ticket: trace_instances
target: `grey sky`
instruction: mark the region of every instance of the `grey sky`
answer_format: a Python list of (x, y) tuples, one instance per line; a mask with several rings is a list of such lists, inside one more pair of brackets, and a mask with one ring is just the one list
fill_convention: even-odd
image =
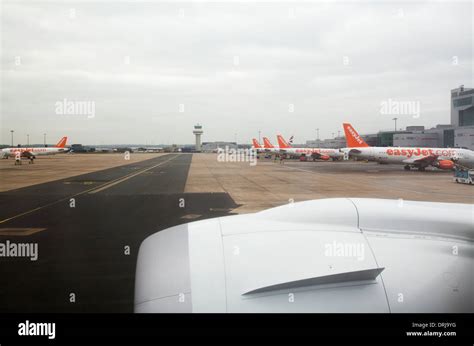
[[(380, 103), (388, 99), (420, 102), (421, 114), (419, 118), (400, 115), (398, 126), (449, 123), (450, 90), (460, 85), (473, 86), (472, 63), (473, 52), (472, 21), (472, 2), (382, 2), (247, 3), (199, 2), (195, 3), (107, 2), (23, 2), (3, 1), (1, 19), (2, 38), (1, 143), (10, 143), (10, 129), (15, 129), (15, 143), (26, 141), (26, 134), (30, 133), (30, 142), (42, 143), (44, 132), (48, 133), (48, 142), (56, 142), (62, 135), (69, 135), (70, 143), (99, 144), (122, 143), (193, 143), (192, 126), (198, 122), (204, 125), (203, 141), (234, 140), (236, 134), (239, 142), (245, 142), (258, 135), (258, 130), (273, 139), (276, 133), (295, 136), (295, 141), (300, 143), (315, 137), (317, 127), (323, 139), (342, 129), (341, 123), (348, 120), (362, 133), (393, 128), (393, 116), (380, 114)], [(55, 103), (63, 100), (95, 102), (95, 117), (55, 114)], [(184, 104), (184, 112), (179, 112), (179, 104)], [(294, 112), (289, 112), (289, 104), (294, 104)]]

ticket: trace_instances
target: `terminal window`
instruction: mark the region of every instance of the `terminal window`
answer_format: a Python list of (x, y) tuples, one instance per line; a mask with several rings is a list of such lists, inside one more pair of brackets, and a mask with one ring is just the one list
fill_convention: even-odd
[(459, 112), (459, 125), (462, 126), (469, 126), (474, 125), (474, 107), (470, 107), (470, 108), (460, 111)]
[(455, 107), (459, 107), (469, 105), (473, 104), (472, 103), (472, 97), (466, 97), (464, 98), (453, 100), (453, 106)]

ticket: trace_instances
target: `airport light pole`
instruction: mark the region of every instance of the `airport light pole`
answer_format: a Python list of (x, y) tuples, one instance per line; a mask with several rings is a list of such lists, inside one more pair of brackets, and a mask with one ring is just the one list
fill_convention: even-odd
[(44, 145), (46, 148), (46, 133), (42, 134), (44, 135)]
[(394, 117), (396, 118), (391, 119), (394, 120), (395, 131), (397, 131), (397, 119), (399, 118)]
[(13, 136), (14, 130), (10, 130), (11, 134), (11, 147), (13, 147)]
[(340, 132), (342, 131), (338, 130), (338, 137), (340, 137)]
[(332, 136), (333, 140), (335, 137), (335, 133), (333, 131)]
[(259, 142), (260, 144), (261, 142), (261, 130), (259, 130), (258, 132), (259, 136), (258, 134)]

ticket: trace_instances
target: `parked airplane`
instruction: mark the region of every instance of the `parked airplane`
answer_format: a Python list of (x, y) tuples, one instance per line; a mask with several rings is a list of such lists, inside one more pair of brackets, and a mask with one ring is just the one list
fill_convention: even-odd
[(2, 158), (15, 157), (18, 155), (22, 158), (26, 158), (30, 160), (30, 163), (34, 163), (34, 159), (38, 156), (43, 155), (49, 155), (56, 154), (62, 152), (67, 152), (69, 149), (65, 148), (67, 140), (67, 137), (63, 137), (54, 147), (17, 147), (5, 148), (0, 151)]
[(258, 139), (253, 138), (252, 141), (253, 144), (252, 147), (257, 153), (265, 152), (265, 151), (262, 145), (260, 145), (260, 143), (256, 140)]
[(219, 313), (273, 313), (277, 312), (292, 313), (474, 313), (474, 272), (474, 232), (472, 204), (442, 203), (363, 198), (331, 198), (293, 203), (255, 213), (215, 218), (183, 224), (157, 232), (143, 241), (138, 252), (135, 281), (135, 312), (142, 313), (172, 312)]
[(456, 164), (469, 168), (474, 167), (474, 152), (468, 149), (454, 148), (405, 147), (370, 147), (349, 123), (344, 123), (343, 126), (348, 148), (341, 149), (351, 156), (382, 163), (399, 164), (405, 165), (405, 170), (409, 170), (414, 167), (423, 172), (427, 166), (432, 166), (440, 169), (447, 170), (453, 169)]
[(279, 153), (279, 148), (275, 146), (271, 143), (267, 137), (263, 137), (264, 146), (263, 146), (265, 151), (268, 152), (275, 153)]
[(339, 149), (325, 148), (302, 148), (292, 147), (292, 145), (286, 142), (284, 138), (280, 135), (277, 135), (277, 138), (279, 145), (280, 152), (295, 156), (309, 156), (315, 159), (324, 160), (326, 161), (330, 159), (336, 160), (343, 157), (343, 153)]

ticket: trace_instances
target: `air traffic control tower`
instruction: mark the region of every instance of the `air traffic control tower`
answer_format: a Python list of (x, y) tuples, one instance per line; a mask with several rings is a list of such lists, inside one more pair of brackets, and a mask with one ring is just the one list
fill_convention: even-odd
[(194, 129), (193, 133), (195, 136), (195, 151), (200, 152), (201, 150), (201, 135), (203, 134), (202, 125), (196, 124), (194, 127)]

